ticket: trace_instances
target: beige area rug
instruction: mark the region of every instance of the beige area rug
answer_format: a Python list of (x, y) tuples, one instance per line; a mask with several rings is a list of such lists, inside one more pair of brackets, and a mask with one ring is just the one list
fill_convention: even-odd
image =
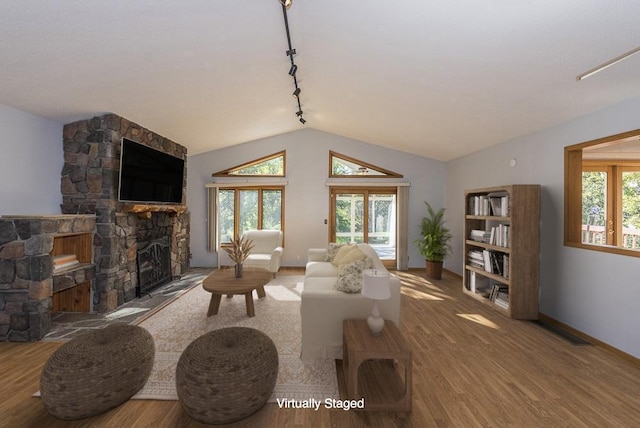
[(259, 300), (254, 290), (255, 318), (246, 316), (245, 296), (222, 297), (218, 315), (206, 317), (211, 294), (203, 290), (200, 284), (157, 312), (136, 323), (150, 332), (154, 338), (156, 350), (154, 367), (146, 386), (132, 399), (178, 400), (175, 383), (175, 369), (182, 351), (194, 340), (206, 332), (230, 326), (241, 326), (254, 328), (263, 331), (275, 342), (279, 356), (279, 372), (273, 395), (269, 401), (274, 402), (278, 399), (293, 399), (300, 400), (333, 398), (339, 399), (335, 363), (332, 359), (304, 362), (300, 359), (301, 336), (300, 298), (303, 276), (280, 275), (265, 286), (266, 297)]

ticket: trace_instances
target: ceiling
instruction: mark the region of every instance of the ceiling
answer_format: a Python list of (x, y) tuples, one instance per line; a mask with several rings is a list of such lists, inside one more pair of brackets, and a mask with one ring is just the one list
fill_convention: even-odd
[(362, 1), (296, 0), (288, 13), (306, 125), (299, 123), (288, 59), (282, 9), (277, 0), (68, 0), (62, 1), (0, 0), (0, 103), (66, 124), (111, 111), (186, 146), (190, 155), (292, 131), (306, 127), (445, 161), (588, 113), (640, 95), (640, 53), (579, 83), (575, 76), (640, 45), (640, 2), (603, 0), (460, 0), (453, 2), (430, 0)]

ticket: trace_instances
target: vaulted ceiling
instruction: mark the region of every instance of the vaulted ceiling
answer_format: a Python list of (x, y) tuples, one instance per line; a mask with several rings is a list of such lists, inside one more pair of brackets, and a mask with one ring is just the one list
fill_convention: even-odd
[(580, 82), (575, 76), (640, 45), (640, 2), (596, 0), (460, 0), (453, 2), (430, 0), (363, 1), (295, 0), (288, 12), (306, 126), (298, 122), (289, 62), (282, 7), (277, 0), (105, 0), (25, 1), (0, 1), (0, 103), (64, 123), (111, 111), (184, 145), (194, 154), (308, 127), (436, 159), (449, 160), (640, 95), (640, 53)]

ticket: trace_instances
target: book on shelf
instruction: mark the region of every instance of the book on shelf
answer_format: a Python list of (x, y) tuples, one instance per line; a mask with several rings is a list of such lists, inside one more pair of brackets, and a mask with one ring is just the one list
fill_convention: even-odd
[(494, 302), (496, 305), (504, 309), (508, 309), (509, 307), (509, 303), (501, 300), (496, 299)]
[(72, 254), (62, 254), (64, 255), (53, 256), (53, 270), (55, 271), (79, 264), (79, 260), (78, 260), (76, 255)]
[(483, 250), (484, 263), (484, 267), (485, 271), (491, 273), (495, 274), (502, 275), (502, 266), (501, 253), (497, 253), (493, 251), (487, 250)]
[(503, 268), (503, 276), (505, 279), (509, 279), (510, 275), (509, 274), (510, 270), (509, 261), (509, 256), (508, 254), (504, 254), (502, 258)]
[(472, 266), (483, 270), (487, 272), (501, 276), (508, 280), (509, 276), (509, 256), (504, 253), (484, 249), (483, 251), (475, 250), (468, 251), (467, 260), (468, 264)]
[(497, 192), (499, 193), (489, 193), (487, 196), (490, 202), (491, 208), (491, 215), (496, 216), (505, 217), (509, 215), (509, 198), (508, 194)]
[(488, 250), (484, 250), (482, 251), (483, 257), (483, 265), (486, 272), (493, 273), (492, 270), (491, 256), (491, 252)]
[(493, 284), (490, 289), (489, 296), (488, 295), (489, 300), (496, 304), (496, 305), (505, 309), (509, 309), (509, 289), (507, 285), (501, 284)]
[(470, 231), (470, 239), (474, 241), (479, 242), (490, 243), (491, 236), (491, 232), (484, 230), (479, 230), (475, 229)]
[(470, 214), (480, 216), (486, 216), (490, 215), (490, 202), (486, 195), (477, 195), (470, 198), (469, 199), (470, 204), (469, 211)]
[(478, 250), (469, 250), (467, 256), (467, 263), (471, 266), (481, 269), (484, 269), (484, 260), (482, 252)]
[(509, 239), (510, 225), (500, 224), (492, 227), (490, 233), (490, 237), (488, 242), (493, 245), (505, 247), (509, 247)]
[(508, 291), (509, 289), (507, 285), (498, 283), (495, 283), (490, 286), (489, 300), (494, 301), (496, 300), (500, 293), (502, 293), (506, 294), (507, 298), (507, 303), (508, 301)]
[(468, 290), (474, 293), (478, 293), (483, 295), (488, 295), (490, 286), (489, 279), (473, 271), (468, 271)]
[(469, 198), (469, 204), (468, 211), (470, 215), (485, 216), (496, 216), (505, 217), (509, 215), (509, 196), (502, 193), (490, 193), (486, 195), (477, 195)]

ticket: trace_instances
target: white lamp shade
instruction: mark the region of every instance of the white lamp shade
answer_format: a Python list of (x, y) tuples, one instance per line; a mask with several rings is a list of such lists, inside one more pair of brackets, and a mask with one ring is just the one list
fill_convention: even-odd
[(389, 274), (388, 272), (371, 269), (363, 270), (363, 284), (361, 294), (368, 298), (376, 300), (384, 300), (390, 298), (389, 278)]

